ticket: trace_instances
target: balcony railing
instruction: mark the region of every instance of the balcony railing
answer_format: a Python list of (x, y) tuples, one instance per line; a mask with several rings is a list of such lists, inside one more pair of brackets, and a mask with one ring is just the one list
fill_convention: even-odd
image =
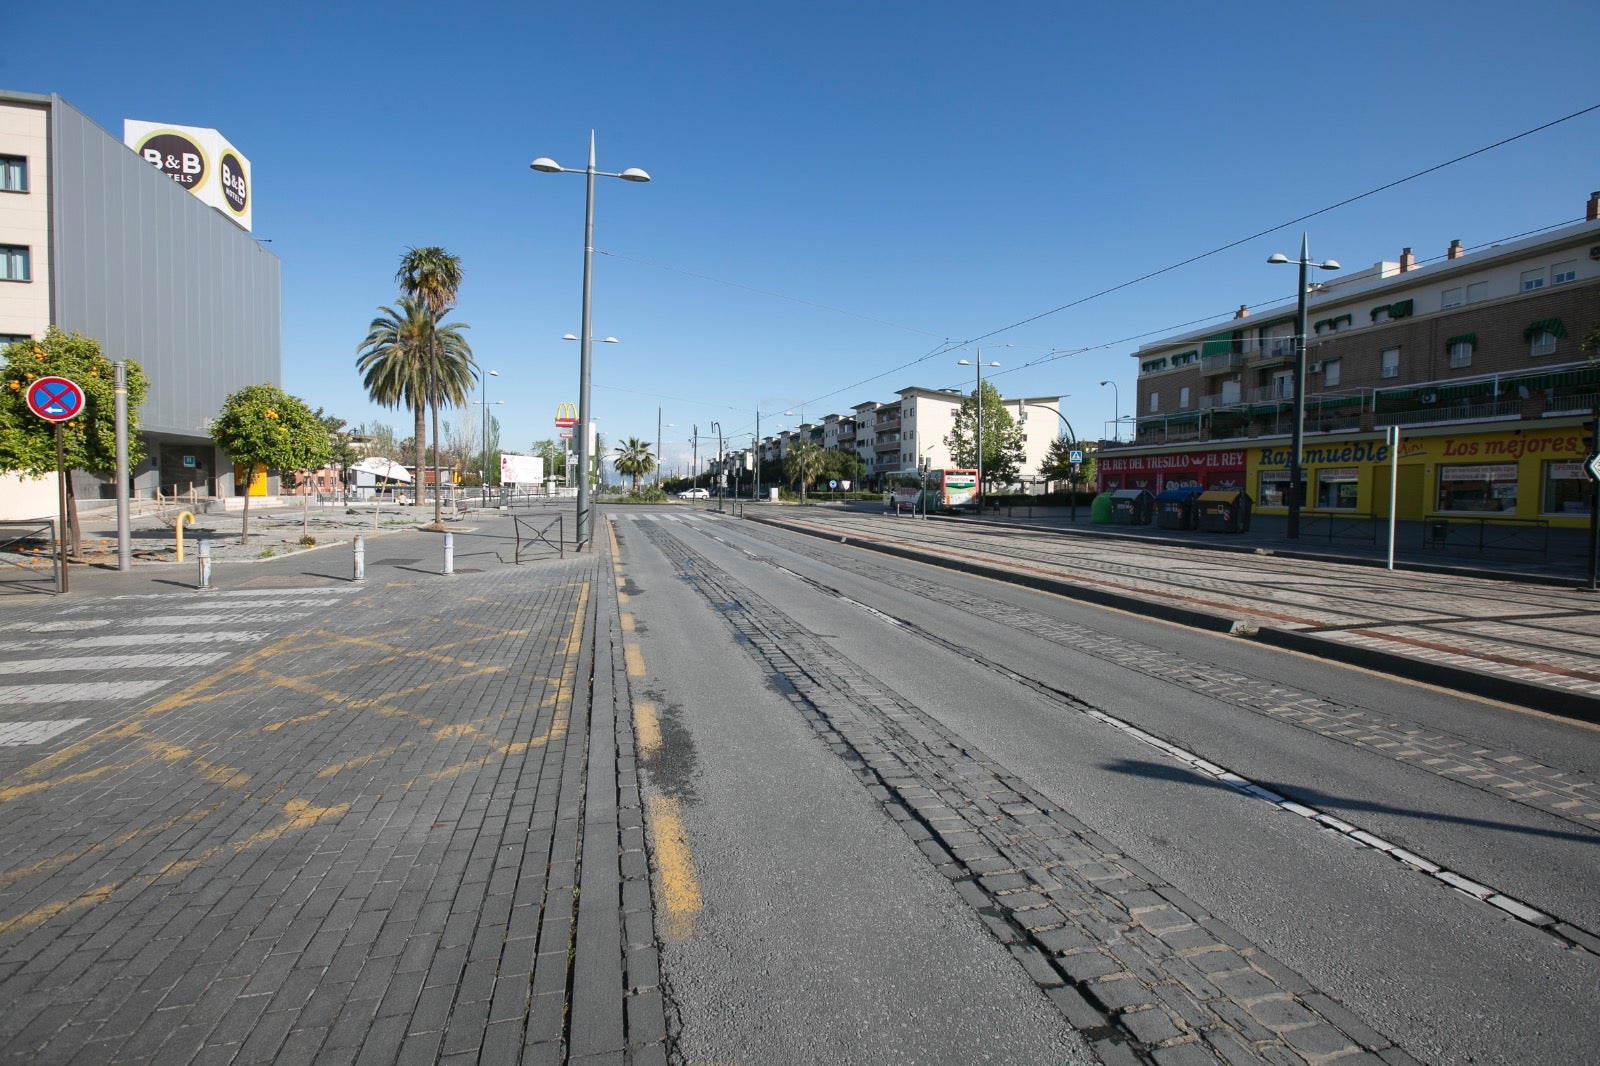
[(1521, 400), (1500, 400), (1475, 403), (1470, 402), (1428, 405), (1409, 410), (1374, 413), (1374, 425), (1410, 425), (1509, 418), (1517, 418), (1521, 413)]

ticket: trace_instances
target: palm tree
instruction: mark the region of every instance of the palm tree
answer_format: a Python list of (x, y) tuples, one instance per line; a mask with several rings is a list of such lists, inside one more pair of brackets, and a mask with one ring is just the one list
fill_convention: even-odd
[(656, 464), (648, 443), (637, 438), (628, 438), (623, 444), (615, 449), (616, 457), (613, 464), (618, 473), (632, 477), (632, 492), (637, 493), (639, 478), (652, 472)]
[(471, 327), (463, 323), (438, 324), (427, 309), (413, 298), (401, 296), (396, 307), (379, 307), (380, 316), (371, 321), (368, 335), (358, 348), (357, 368), (364, 374), (363, 383), (373, 401), (385, 407), (410, 409), (414, 418), (414, 468), (420, 489), (426, 442), (426, 414), (430, 390), (427, 383), (436, 347), (444, 380), (455, 383), (463, 398), (471, 386), (473, 365), (470, 347), (460, 331)]
[[(454, 305), (462, 280), (460, 259), (437, 246), (410, 247), (403, 255), (396, 277), (403, 293), (411, 297), (429, 312), (436, 326)], [(435, 503), (434, 526), (441, 527), (441, 489), (438, 464), (439, 450), (438, 409), (441, 396), (453, 405), (465, 404), (477, 368), (468, 360), (468, 387), (452, 393), (441, 374), (439, 344), (430, 344), (427, 397), (432, 408)]]
[(807, 486), (821, 473), (826, 461), (825, 453), (816, 442), (808, 439), (802, 439), (791, 446), (783, 461), (785, 475), (799, 483), (801, 500), (805, 502)]

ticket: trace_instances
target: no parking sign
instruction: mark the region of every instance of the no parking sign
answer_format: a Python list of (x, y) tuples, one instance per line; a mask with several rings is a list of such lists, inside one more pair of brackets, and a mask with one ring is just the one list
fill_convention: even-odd
[(84, 395), (80, 386), (68, 379), (54, 376), (47, 376), (36, 379), (27, 386), (26, 401), (30, 410), (39, 417), (55, 423), (66, 422), (81, 413), (84, 405)]

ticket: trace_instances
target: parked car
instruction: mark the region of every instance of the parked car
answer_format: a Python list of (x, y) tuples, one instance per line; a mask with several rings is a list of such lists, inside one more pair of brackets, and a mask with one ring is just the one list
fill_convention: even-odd
[(698, 487), (682, 491), (677, 494), (679, 499), (708, 499), (712, 496), (708, 489)]

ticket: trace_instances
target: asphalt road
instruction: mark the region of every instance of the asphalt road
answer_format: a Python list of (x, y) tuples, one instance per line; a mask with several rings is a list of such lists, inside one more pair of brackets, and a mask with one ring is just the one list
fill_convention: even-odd
[(670, 875), (692, 881), (696, 901), (662, 937), (662, 966), (680, 1049), (689, 1061), (1060, 1061), (1082, 1055), (1073, 1028), (1107, 1061), (1135, 1053), (1162, 1061), (1304, 1058), (1364, 1052), (1395, 1063), (1592, 1061), (1600, 1051), (1600, 959), (1551, 929), (1600, 930), (1593, 871), (1600, 835), (1582, 813), (1451, 770), (1473, 757), (1592, 778), (1600, 771), (1600, 735), (1593, 728), (1318, 660), (709, 514), (614, 510), (627, 616), (637, 628), (645, 668), (633, 696), (659, 713), (661, 746), (641, 759), (646, 793), (680, 818), (682, 861)]

